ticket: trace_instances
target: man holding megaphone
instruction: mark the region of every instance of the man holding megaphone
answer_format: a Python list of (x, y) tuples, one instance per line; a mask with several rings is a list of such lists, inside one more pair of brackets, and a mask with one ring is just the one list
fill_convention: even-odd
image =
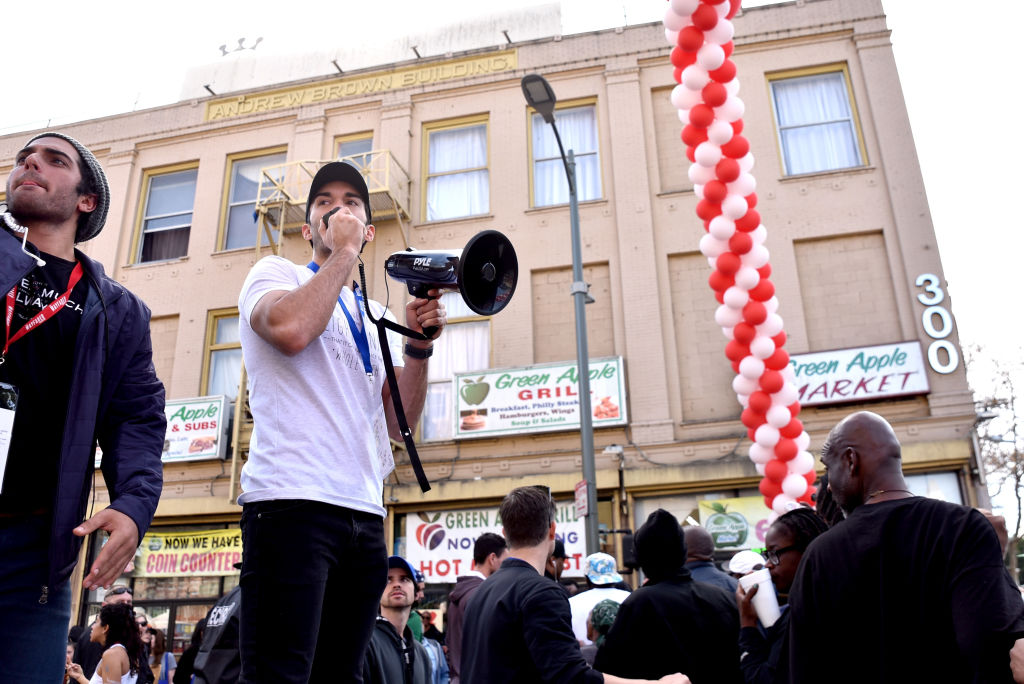
[[(241, 475), (243, 552), (240, 636), (242, 661), (241, 682), (359, 681), (363, 657), (387, 578), (387, 553), (383, 525), (382, 484), (395, 465), (388, 436), (399, 438), (398, 420), (385, 379), (384, 358), (360, 289), (351, 279), (363, 245), (374, 238), (368, 190), (360, 171), (345, 162), (330, 162), (319, 170), (310, 186), (303, 235), (313, 247), (312, 261), (303, 267), (275, 255), (260, 260), (249, 273), (239, 297), (240, 339), (249, 375), (250, 404), (255, 423), (250, 453)], [(388, 343), (406, 419), (415, 426), (425, 400), (428, 357), (447, 319), (436, 289), (406, 305), (406, 326), (416, 334), (431, 328), (430, 339), (407, 339), (389, 332)], [(394, 318), (381, 303), (368, 301), (374, 317)]]

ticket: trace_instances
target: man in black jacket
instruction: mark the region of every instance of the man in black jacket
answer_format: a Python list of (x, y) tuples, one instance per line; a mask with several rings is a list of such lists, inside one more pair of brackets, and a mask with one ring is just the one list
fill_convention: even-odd
[(461, 651), (464, 614), (470, 598), (484, 581), (488, 577), (498, 570), (507, 553), (507, 545), (505, 539), (499, 535), (491, 532), (487, 532), (480, 535), (474, 543), (474, 568), (466, 575), (459, 576), (454, 587), (449, 596), (449, 603), (446, 615), (446, 627), (445, 634), (451, 684), (459, 684), (461, 668)]
[(408, 626), (408, 622), (416, 594), (415, 572), (409, 563), (401, 556), (391, 556), (388, 561), (388, 580), (380, 601), (381, 615), (377, 618), (364, 661), (363, 680), (366, 684), (428, 684), (431, 680), (429, 656), (422, 645), (414, 637)]
[(738, 646), (739, 624), (734, 597), (722, 588), (694, 581), (684, 566), (687, 555), (684, 535), (676, 518), (665, 510), (657, 509), (634, 536), (637, 559), (647, 578), (647, 583), (623, 601), (615, 621), (595, 659), (595, 669), (625, 677), (657, 678), (671, 672), (683, 671), (697, 684), (728, 684), (741, 682)]

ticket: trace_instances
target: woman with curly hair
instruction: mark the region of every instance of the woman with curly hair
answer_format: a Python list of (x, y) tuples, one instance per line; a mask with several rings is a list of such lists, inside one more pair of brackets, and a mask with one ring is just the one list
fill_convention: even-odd
[(89, 639), (106, 647), (92, 680), (86, 679), (80, 665), (74, 664), (68, 669), (72, 679), (80, 684), (137, 684), (138, 670), (142, 650), (140, 636), (131, 607), (123, 603), (102, 605), (97, 619), (93, 624)]

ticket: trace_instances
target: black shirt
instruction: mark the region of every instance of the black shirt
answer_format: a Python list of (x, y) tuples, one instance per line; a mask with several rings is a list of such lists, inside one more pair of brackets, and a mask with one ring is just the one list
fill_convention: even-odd
[[(60, 311), (11, 344), (0, 370), (0, 381), (15, 386), (19, 394), (7, 463), (0, 495), (0, 512), (22, 512), (51, 507), (58, 484), (58, 471), (73, 368), (75, 342), (81, 324), (88, 287), (88, 277), (83, 275)], [(18, 282), (10, 336), (14, 336), (29, 319), (66, 292), (75, 262), (42, 253), (46, 265), (34, 269)], [(6, 324), (7, 293), (0, 293), (0, 346), (5, 338)]]
[(1008, 653), (1015, 639), (1024, 635), (1024, 601), (1003, 566), (999, 544), (992, 525), (976, 510), (935, 500), (916, 497), (859, 506), (844, 522), (817, 538), (803, 555), (790, 595), (790, 681), (798, 683), (827, 681), (839, 683), (940, 682), (1011, 682)]

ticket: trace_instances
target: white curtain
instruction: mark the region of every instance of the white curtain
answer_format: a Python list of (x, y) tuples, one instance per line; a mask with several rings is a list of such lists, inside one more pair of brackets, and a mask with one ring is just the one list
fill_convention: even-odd
[[(573, 150), (576, 162), (577, 192), (579, 202), (601, 198), (600, 172), (595, 107), (589, 106), (555, 111), (556, 123), (566, 151)], [(551, 128), (538, 113), (532, 117), (532, 129), (534, 168), (534, 206), (545, 206), (569, 203), (568, 185), (556, 138)]]
[(852, 167), (862, 165), (844, 76), (841, 71), (813, 76), (774, 81), (772, 85), (782, 144), (786, 174), (791, 175)]
[(489, 173), (487, 169), (487, 144), (486, 125), (482, 124), (468, 127), (431, 132), (429, 136), (429, 158), (427, 188), (427, 220), (439, 220), (484, 214), (489, 211)]
[(227, 349), (211, 352), (210, 372), (207, 393), (211, 395), (226, 395), (229, 401), (234, 401), (237, 395), (241, 371), (242, 349)]

